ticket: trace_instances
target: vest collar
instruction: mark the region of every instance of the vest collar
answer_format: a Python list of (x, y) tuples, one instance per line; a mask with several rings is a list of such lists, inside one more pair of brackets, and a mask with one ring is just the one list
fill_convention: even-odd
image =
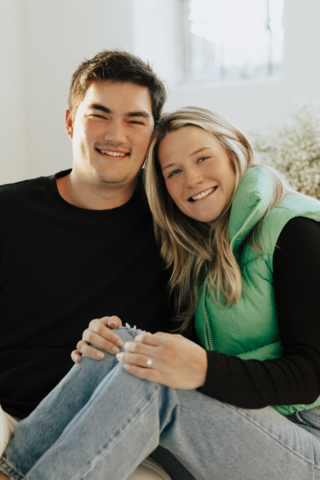
[(271, 179), (265, 171), (257, 166), (253, 166), (244, 174), (240, 182), (233, 200), (231, 208), (228, 231), (229, 235), (230, 246), (233, 251), (240, 245), (254, 227), (265, 214), (272, 198), (273, 191), (273, 187)]

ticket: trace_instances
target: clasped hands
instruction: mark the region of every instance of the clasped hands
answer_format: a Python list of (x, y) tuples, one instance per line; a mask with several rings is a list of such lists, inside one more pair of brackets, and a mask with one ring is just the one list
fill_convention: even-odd
[[(112, 316), (90, 321), (89, 328), (84, 331), (82, 340), (78, 342), (76, 350), (72, 352), (72, 358), (75, 363), (81, 362), (81, 354), (93, 359), (100, 360), (105, 357), (103, 351), (116, 355), (119, 362), (123, 363), (126, 370), (134, 376), (165, 385), (172, 388), (183, 389), (194, 389), (202, 386), (205, 381), (207, 369), (207, 358), (206, 351), (199, 345), (178, 334), (171, 334), (159, 332), (155, 334), (142, 333), (136, 336), (134, 340), (126, 342), (123, 346), (123, 340), (112, 330), (123, 324), (118, 317)], [(152, 361), (150, 368), (146, 368), (148, 359)], [(124, 352), (120, 352), (119, 347), (124, 346)], [(94, 345), (96, 349), (89, 345)]]

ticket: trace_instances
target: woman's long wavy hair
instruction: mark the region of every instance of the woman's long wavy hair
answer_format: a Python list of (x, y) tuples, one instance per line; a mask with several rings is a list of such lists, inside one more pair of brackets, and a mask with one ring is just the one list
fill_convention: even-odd
[[(152, 136), (146, 160), (145, 171), (145, 189), (154, 220), (155, 234), (167, 267), (172, 269), (169, 285), (170, 294), (174, 295), (174, 315), (179, 324), (177, 330), (184, 332), (188, 331), (198, 303), (198, 291), (200, 283), (206, 278), (209, 291), (214, 301), (219, 303), (222, 295), (224, 304), (229, 307), (240, 299), (242, 289), (241, 272), (229, 244), (228, 227), (232, 201), (240, 181), (245, 172), (253, 166), (254, 158), (253, 148), (247, 138), (223, 116), (201, 108), (187, 107), (162, 117)], [(231, 201), (220, 215), (210, 226), (189, 217), (180, 211), (168, 193), (158, 158), (159, 143), (170, 132), (178, 130), (188, 126), (199, 127), (215, 137), (226, 150), (235, 173), (235, 187)], [(259, 167), (267, 170), (273, 182), (274, 193), (267, 213), (279, 202), (289, 188), (277, 172), (268, 166), (260, 165)], [(249, 243), (257, 252), (261, 251), (257, 226), (248, 238)]]

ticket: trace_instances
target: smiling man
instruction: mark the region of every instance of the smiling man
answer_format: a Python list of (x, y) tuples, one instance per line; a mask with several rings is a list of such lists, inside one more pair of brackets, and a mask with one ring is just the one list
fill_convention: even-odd
[[(117, 315), (125, 322), (151, 332), (168, 331), (169, 321), (168, 302), (166, 290), (167, 279), (154, 237), (151, 215), (145, 200), (139, 176), (155, 124), (159, 119), (166, 96), (164, 85), (149, 66), (133, 55), (119, 51), (103, 51), (90, 60), (83, 62), (73, 75), (66, 114), (66, 128), (73, 147), (73, 168), (48, 177), (43, 177), (0, 187), (0, 251), (1, 255), (0, 286), (1, 335), (0, 344), (0, 430), (1, 454), (17, 421), (27, 416), (66, 374), (73, 364), (70, 355), (91, 320)], [(116, 336), (113, 343), (106, 340), (103, 347), (117, 353)], [(97, 350), (97, 359), (102, 353)]]
[(60, 193), (68, 202), (83, 208), (102, 209), (109, 208), (115, 208), (127, 202), (132, 196), (154, 126), (154, 120), (150, 93), (148, 88), (128, 82), (116, 82), (109, 80), (91, 83), (83, 99), (74, 113), (75, 106), (71, 104), (66, 113), (67, 132), (72, 140), (74, 161), (73, 169), (69, 175), (59, 178), (57, 183)]

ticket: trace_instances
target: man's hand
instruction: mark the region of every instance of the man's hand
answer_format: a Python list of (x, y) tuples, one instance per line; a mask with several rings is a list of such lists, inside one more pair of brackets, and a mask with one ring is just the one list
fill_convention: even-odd
[(153, 335), (149, 334), (141, 334), (135, 337), (134, 341), (126, 342), (124, 346), (125, 352), (117, 354), (117, 359), (124, 364), (124, 368), (133, 375), (144, 379), (162, 384), (177, 389), (195, 389), (201, 386), (205, 383), (207, 368), (207, 356), (206, 352), (202, 347), (180, 335), (176, 335), (159, 332)]
[[(123, 342), (121, 338), (116, 335), (111, 329), (115, 329), (123, 324), (119, 317), (115, 316), (108, 316), (100, 319), (95, 319), (91, 321), (88, 328), (83, 333), (82, 340), (78, 341), (77, 348), (71, 354), (72, 360), (76, 363), (80, 363), (82, 354), (88, 357), (96, 360), (100, 360), (104, 358), (104, 353), (100, 350), (103, 350), (114, 355), (119, 353), (119, 347), (123, 346)], [(98, 348), (99, 350), (88, 345), (91, 344)]]

